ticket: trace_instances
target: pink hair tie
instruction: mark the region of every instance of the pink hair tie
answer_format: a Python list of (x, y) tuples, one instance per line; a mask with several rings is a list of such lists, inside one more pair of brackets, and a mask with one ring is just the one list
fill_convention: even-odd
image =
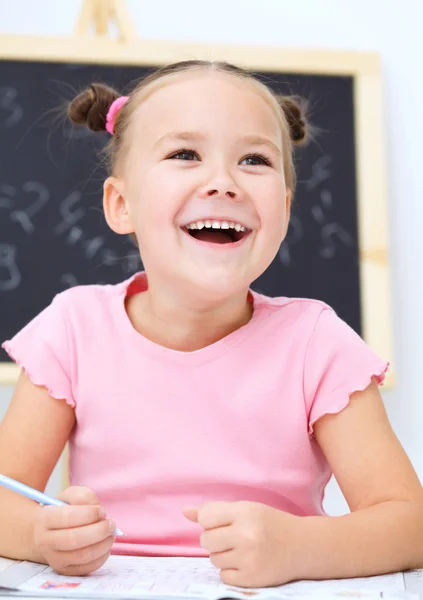
[(114, 133), (114, 123), (116, 115), (129, 98), (128, 96), (121, 96), (114, 100), (110, 106), (106, 116), (106, 124), (105, 128), (112, 136)]

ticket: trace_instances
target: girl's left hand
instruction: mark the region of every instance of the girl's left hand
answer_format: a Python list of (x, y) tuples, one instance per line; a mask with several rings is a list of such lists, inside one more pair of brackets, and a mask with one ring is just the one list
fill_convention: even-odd
[(296, 572), (299, 558), (298, 530), (301, 518), (260, 503), (244, 501), (236, 502), (211, 502), (200, 507), (183, 509), (184, 516), (190, 520), (199, 524), (204, 530), (200, 538), (200, 545), (210, 553), (210, 560), (215, 567), (221, 570), (221, 579), (225, 584), (243, 587), (260, 587), (277, 586), (299, 578)]

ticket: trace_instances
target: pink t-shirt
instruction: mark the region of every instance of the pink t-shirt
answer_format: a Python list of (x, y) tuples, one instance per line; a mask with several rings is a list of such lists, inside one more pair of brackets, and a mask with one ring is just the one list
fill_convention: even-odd
[(364, 389), (374, 376), (382, 384), (387, 365), (324, 303), (308, 299), (272, 298), (253, 292), (254, 313), (249, 323), (213, 344), (191, 353), (167, 349), (141, 336), (133, 327), (124, 308), (125, 296), (146, 290), (146, 274), (140, 273), (117, 285), (79, 286), (58, 294), (51, 304), (4, 346), (16, 362), (24, 367), (34, 384), (45, 386), (53, 397), (66, 400), (75, 410), (77, 423), (70, 440), (70, 484), (91, 487), (127, 537), (116, 541), (112, 552), (126, 554), (208, 556), (199, 544), (200, 527), (184, 518), (182, 508), (216, 500), (260, 502), (297, 515), (323, 515), (322, 496), (332, 472), (313, 435), (313, 423), (324, 414), (340, 412), (348, 403), (351, 392)]

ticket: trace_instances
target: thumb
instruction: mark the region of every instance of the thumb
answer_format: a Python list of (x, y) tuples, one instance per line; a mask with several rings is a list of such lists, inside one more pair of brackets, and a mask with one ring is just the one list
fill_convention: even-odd
[(65, 489), (62, 493), (57, 496), (58, 499), (63, 501), (69, 504), (78, 505), (82, 505), (101, 504), (100, 501), (96, 495), (90, 488), (81, 486), (72, 486)]
[(183, 513), (185, 517), (189, 520), (193, 522), (198, 522), (198, 516), (199, 508), (195, 507), (187, 507), (183, 509)]

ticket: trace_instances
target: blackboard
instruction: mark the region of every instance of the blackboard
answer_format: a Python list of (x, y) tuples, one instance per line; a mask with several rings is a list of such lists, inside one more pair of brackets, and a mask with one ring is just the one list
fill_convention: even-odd
[[(56, 293), (76, 284), (113, 283), (123, 280), (143, 267), (137, 251), (129, 239), (116, 235), (109, 230), (102, 215), (102, 182), (106, 175), (100, 152), (109, 139), (107, 134), (93, 134), (84, 128), (69, 125), (56, 110), (63, 100), (72, 96), (71, 89), (78, 90), (93, 81), (105, 81), (123, 92), (155, 66), (118, 66), (6, 60), (0, 61), (0, 340), (5, 340), (14, 334), (48, 304)], [(330, 304), (349, 325), (362, 335), (358, 231), (353, 76), (267, 72), (261, 74), (267, 84), (277, 91), (302, 95), (310, 100), (310, 119), (317, 132), (315, 140), (296, 152), (298, 183), (288, 235), (272, 265), (251, 287), (265, 294), (317, 298)], [(7, 354), (1, 350), (0, 361), (8, 362)]]

